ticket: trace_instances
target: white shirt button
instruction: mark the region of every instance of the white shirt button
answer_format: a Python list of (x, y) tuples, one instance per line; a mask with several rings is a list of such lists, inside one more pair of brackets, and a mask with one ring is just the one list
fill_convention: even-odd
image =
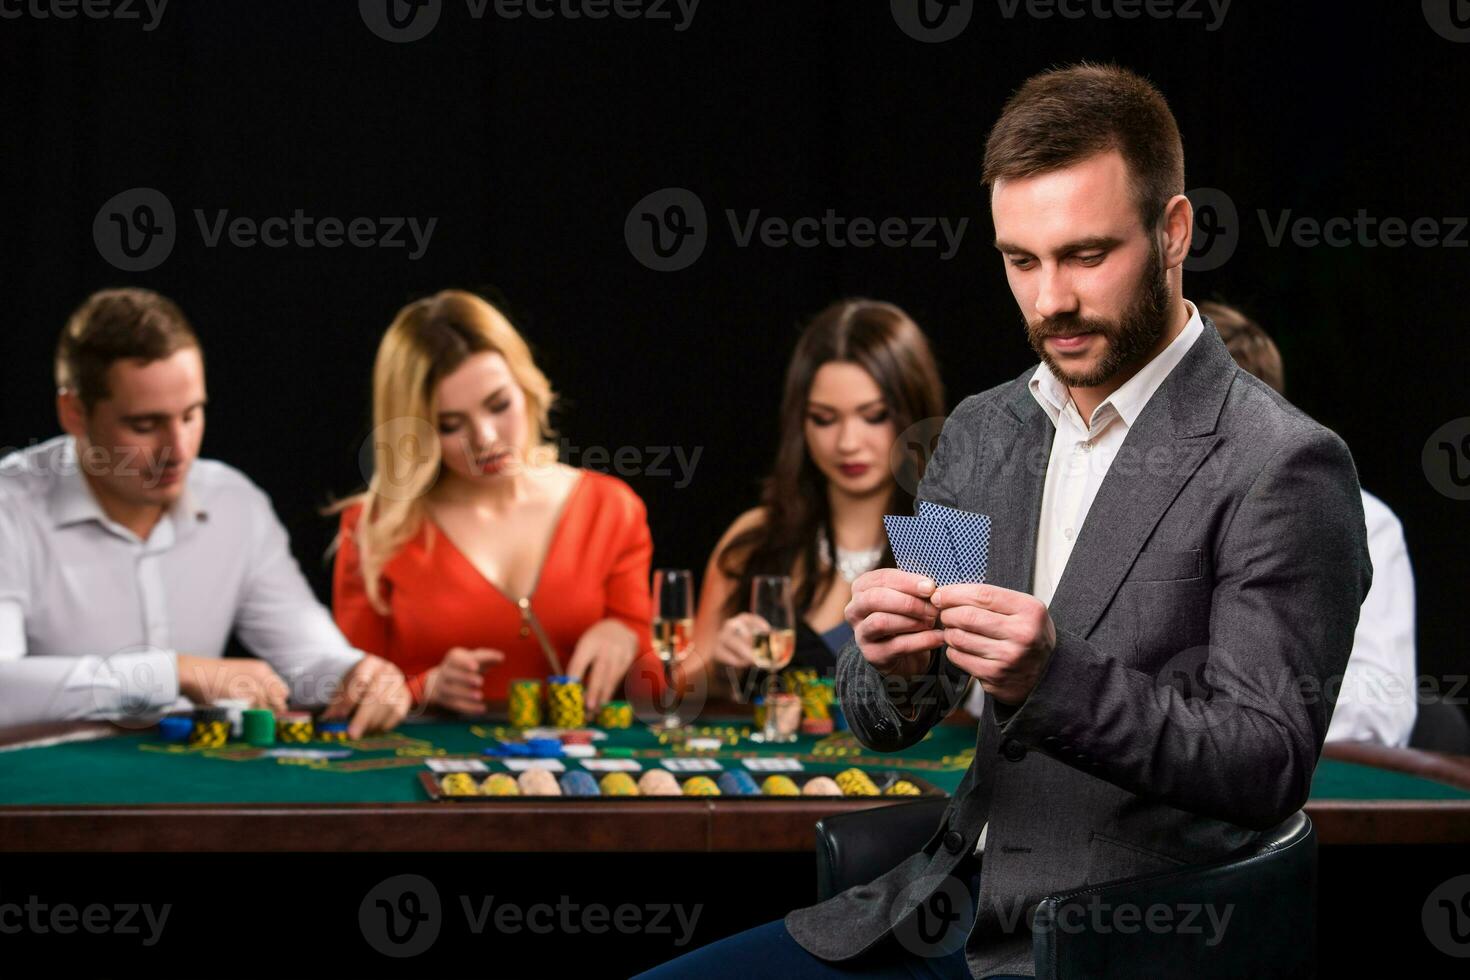
[(1063, 532), (1065, 537), (1069, 540), (1073, 539), (1075, 533), (1074, 528), (1066, 527)]

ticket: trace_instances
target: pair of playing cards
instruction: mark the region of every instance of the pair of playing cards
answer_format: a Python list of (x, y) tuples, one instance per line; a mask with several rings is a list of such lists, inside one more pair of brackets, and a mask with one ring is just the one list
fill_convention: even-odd
[(979, 583), (984, 581), (988, 564), (991, 525), (990, 517), (919, 499), (917, 517), (885, 515), (883, 520), (897, 565), (902, 570), (931, 577), (938, 586), (962, 583)]

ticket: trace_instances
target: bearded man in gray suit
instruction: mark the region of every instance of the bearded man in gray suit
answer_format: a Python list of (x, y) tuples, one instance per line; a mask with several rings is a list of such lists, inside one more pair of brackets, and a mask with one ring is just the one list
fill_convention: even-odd
[[(876, 880), (676, 960), (650, 976), (744, 977), (757, 966), (787, 977), (989, 977), (1033, 974), (1030, 912), (1044, 896), (1096, 883), (1216, 860), (1254, 841), (1303, 806), (1333, 710), (1331, 678), (1344, 672), (1371, 571), (1356, 470), (1345, 444), (1236, 365), (1215, 330), (1183, 296), (1182, 270), (1195, 231), (1177, 126), (1163, 97), (1149, 82), (1121, 68), (1086, 64), (1036, 75), (1013, 94), (987, 141), (985, 167), (998, 248), (1040, 366), (961, 403), (947, 419), (917, 497), (993, 516), (988, 582), (945, 586), (897, 569), (878, 569), (856, 579), (847, 613), (856, 638), (838, 659), (838, 691), (851, 729), (869, 748), (893, 752), (917, 742), (958, 704), (972, 678), (983, 691), (974, 760), (927, 845)], [(963, 942), (941, 952), (910, 943), (917, 912), (954, 880), (969, 881), (974, 917)]]

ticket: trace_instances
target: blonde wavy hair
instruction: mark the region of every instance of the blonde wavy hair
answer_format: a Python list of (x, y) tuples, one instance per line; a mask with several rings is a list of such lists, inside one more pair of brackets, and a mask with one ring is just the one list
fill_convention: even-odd
[(547, 378), (535, 364), (529, 345), (500, 310), (476, 294), (459, 290), (445, 290), (400, 309), (378, 347), (373, 376), (372, 475), (365, 490), (333, 505), (328, 512), (337, 513), (360, 502), (362, 507), (353, 536), (358, 549), (365, 590), (371, 604), (383, 615), (388, 611), (380, 590), (382, 569), (400, 548), (419, 533), (426, 515), (425, 498), (441, 478), (442, 458), (438, 434), (436, 394), (438, 383), (476, 353), (492, 352), (501, 354), (527, 402), (527, 416), (533, 423), (527, 462), (552, 462), (555, 458), (549, 415), (556, 396)]

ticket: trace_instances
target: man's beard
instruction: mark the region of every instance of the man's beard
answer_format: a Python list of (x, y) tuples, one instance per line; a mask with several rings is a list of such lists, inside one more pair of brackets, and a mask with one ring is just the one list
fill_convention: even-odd
[[(1065, 385), (1075, 388), (1089, 388), (1104, 384), (1122, 370), (1133, 365), (1141, 365), (1168, 330), (1168, 282), (1156, 241), (1151, 245), (1149, 262), (1140, 279), (1132, 302), (1119, 321), (1083, 317), (1069, 313), (1026, 324), (1028, 341), (1038, 356)], [(1046, 338), (1056, 336), (1067, 337), (1090, 332), (1097, 333), (1106, 346), (1095, 368), (1084, 373), (1069, 372), (1060, 365), (1043, 343)]]

